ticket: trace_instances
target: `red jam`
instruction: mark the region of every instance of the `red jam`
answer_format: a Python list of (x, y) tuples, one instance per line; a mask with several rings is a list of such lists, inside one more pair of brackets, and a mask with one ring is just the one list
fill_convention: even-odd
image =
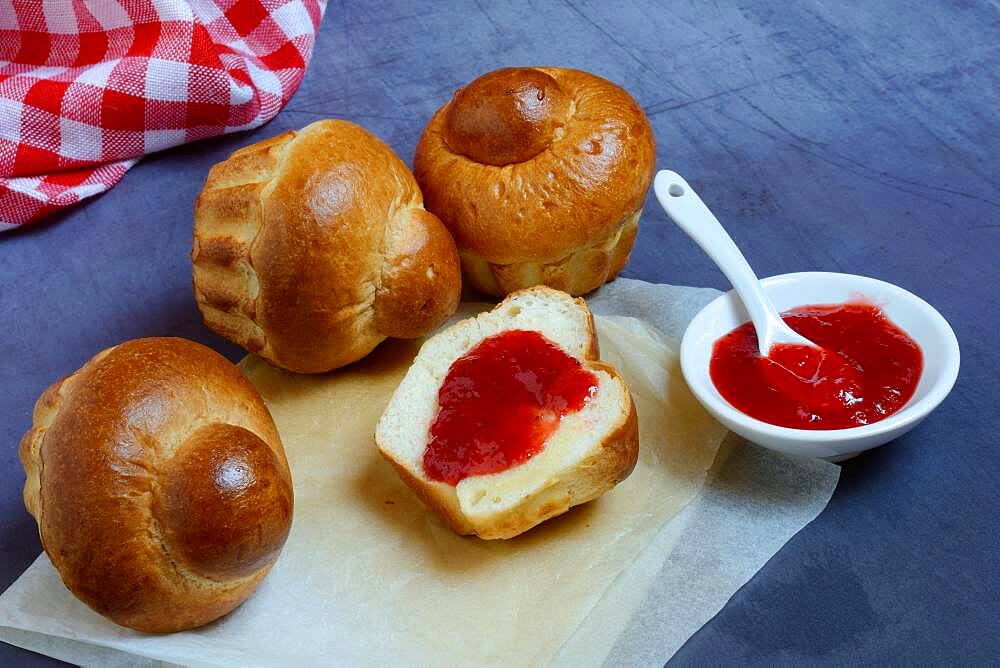
[(923, 368), (922, 352), (916, 342), (889, 320), (876, 305), (862, 303), (802, 306), (786, 312), (782, 317), (791, 328), (823, 348), (783, 344), (773, 346), (767, 358), (759, 356), (756, 334), (751, 322), (740, 326), (716, 341), (710, 363), (710, 375), (715, 386), (730, 404), (747, 415), (775, 425), (803, 429), (841, 429), (874, 423), (899, 410), (912, 397)]
[(540, 452), (563, 416), (581, 409), (597, 390), (597, 378), (536, 331), (509, 330), (486, 339), (452, 364), (439, 392), (439, 411), (430, 429), (430, 441), (424, 453), (423, 468), (430, 478), (453, 485), (470, 476), (500, 472), (524, 462)]

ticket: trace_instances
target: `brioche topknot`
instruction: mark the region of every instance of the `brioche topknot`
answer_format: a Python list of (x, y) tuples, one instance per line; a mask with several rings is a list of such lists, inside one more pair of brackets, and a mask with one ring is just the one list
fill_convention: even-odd
[(460, 270), (454, 241), (438, 219), (423, 208), (422, 195), (411, 173), (387, 145), (358, 125), (338, 120), (323, 120), (243, 148), (212, 168), (196, 205), (192, 256), (195, 296), (207, 326), (276, 365), (297, 372), (324, 372), (360, 359), (387, 337), (413, 338), (426, 334), (456, 310), (461, 288)]
[(43, 546), (68, 589), (94, 610), (121, 625), (148, 632), (171, 632), (207, 624), (242, 603), (271, 569), (290, 531), (294, 495), (284, 451), (271, 416), (253, 385), (226, 358), (199, 344), (175, 337), (131, 340), (97, 354), (78, 371), (52, 385), (36, 402), (32, 428), (22, 439), (19, 452), (27, 477), (24, 489), (25, 506), (37, 521)]
[(627, 262), (637, 231), (638, 219), (654, 172), (656, 151), (652, 129), (641, 108), (626, 91), (604, 79), (582, 71), (552, 67), (505, 68), (485, 74), (458, 91), (430, 120), (415, 151), (414, 170), (429, 209), (443, 221), (455, 238), (467, 279), (480, 291), (499, 296), (541, 283), (579, 296), (614, 278)]

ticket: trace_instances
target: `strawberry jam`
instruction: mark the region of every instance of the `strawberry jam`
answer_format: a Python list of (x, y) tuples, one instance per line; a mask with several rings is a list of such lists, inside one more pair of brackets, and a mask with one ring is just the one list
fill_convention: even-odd
[(452, 364), (439, 391), (437, 415), (430, 429), (430, 439), (423, 457), (424, 472), (432, 479), (455, 485), (466, 477), (500, 472), (524, 462), (540, 452), (563, 416), (581, 409), (597, 390), (597, 377), (583, 368), (579, 361), (565, 353), (536, 331), (508, 330), (484, 340)]
[(863, 303), (796, 307), (781, 316), (791, 328), (821, 347), (780, 344), (773, 346), (768, 357), (760, 357), (756, 333), (751, 323), (746, 323), (722, 337), (715, 343), (710, 364), (710, 375), (715, 386), (728, 402), (747, 415), (775, 425), (803, 429), (835, 429), (855, 427), (877, 422), (900, 409), (912, 397), (923, 368), (922, 353), (917, 343), (888, 319), (876, 305)]

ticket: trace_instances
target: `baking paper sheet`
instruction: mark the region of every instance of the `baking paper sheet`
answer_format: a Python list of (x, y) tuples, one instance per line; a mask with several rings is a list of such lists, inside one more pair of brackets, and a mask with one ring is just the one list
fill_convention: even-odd
[[(255, 595), (232, 615), (202, 629), (165, 636), (147, 636), (119, 628), (87, 609), (70, 595), (43, 554), (0, 599), (0, 639), (79, 663), (133, 665), (139, 657), (189, 665), (371, 664), (535, 664), (551, 662), (567, 665), (662, 663), (728, 599), (782, 544), (823, 509), (836, 483), (838, 467), (820, 462), (796, 461), (730, 439), (725, 462), (714, 455), (725, 432), (702, 411), (683, 383), (676, 362), (676, 343), (659, 332), (678, 337), (694, 312), (717, 292), (655, 285), (619, 279), (589, 300), (598, 318), (603, 357), (617, 365), (635, 392), (640, 419), (641, 459), (633, 476), (606, 496), (507, 543), (457, 537), (417, 501), (376, 453), (371, 438), (375, 421), (417, 347), (393, 341), (359, 364), (323, 377), (288, 375), (251, 358), (242, 364), (270, 405), (287, 450), (296, 489), (296, 520), (281, 559)], [(713, 460), (716, 465), (710, 484), (701, 490)]]

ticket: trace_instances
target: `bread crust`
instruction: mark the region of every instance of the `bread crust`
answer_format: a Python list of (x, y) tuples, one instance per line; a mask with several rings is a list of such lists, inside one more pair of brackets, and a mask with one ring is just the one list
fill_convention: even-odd
[(405, 464), (395, 459), (390, 452), (380, 447), (379, 450), (382, 455), (395, 469), (403, 481), (417, 496), (423, 502), (442, 518), (453, 531), (460, 535), (470, 535), (475, 533), (475, 529), (466, 518), (460, 507), (455, 488), (444, 483), (427, 479), (420, 476), (411, 471)]
[(626, 217), (620, 226), (612, 231), (608, 236), (598, 239), (592, 245), (576, 250), (557, 262), (524, 261), (505, 264), (492, 263), (470, 250), (460, 250), (459, 254), (466, 278), (473, 287), (486, 294), (501, 296), (532, 285), (545, 285), (575, 295), (587, 294), (618, 275), (627, 263), (638, 229), (640, 210)]
[(196, 203), (192, 259), (195, 297), (208, 327), (282, 368), (309, 373), (329, 371), (362, 358), (388, 336), (422, 336), (456, 310), (461, 287), (460, 268), (454, 243), (438, 219), (424, 210), (422, 195), (411, 173), (388, 146), (359, 126), (345, 121), (326, 120), (242, 148), (211, 169)]
[[(582, 298), (574, 298), (574, 304), (585, 316), (587, 345), (580, 361), (590, 371), (605, 371), (614, 383), (619, 383), (627, 398), (626, 409), (604, 437), (572, 467), (549, 479), (543, 487), (521, 499), (517, 504), (502, 512), (480, 518), (469, 517), (463, 510), (455, 487), (429, 478), (420, 470), (415, 470), (392, 455), (391, 444), (382, 441), (380, 431), (376, 432), (375, 440), (382, 456), (393, 465), (403, 481), (420, 499), (440, 516), (452, 530), (461, 535), (474, 535), (486, 539), (510, 539), (549, 519), (565, 512), (571, 507), (597, 498), (626, 478), (633, 470), (638, 458), (638, 421), (634, 401), (623, 378), (611, 365), (599, 360), (599, 347), (592, 314)], [(542, 294), (556, 292), (545, 286), (538, 286), (518, 292)], [(512, 295), (494, 309), (500, 311), (516, 295)]]
[[(414, 157), (414, 171), (429, 210), (439, 216), (455, 238), (468, 279), (480, 290), (497, 296), (541, 282), (579, 296), (614, 278), (626, 262), (635, 237), (637, 221), (654, 172), (656, 152), (652, 129), (641, 108), (625, 90), (595, 75), (572, 69), (541, 67), (498, 70), (475, 80), (435, 113), (422, 134)], [(527, 86), (554, 102), (518, 115), (524, 104), (509, 104), (511, 98), (519, 100)], [(479, 133), (482, 146), (487, 138), (498, 145), (492, 152), (503, 159), (491, 161), (471, 149), (469, 125)], [(496, 118), (492, 126), (482, 121), (458, 126), (455, 117)], [(481, 107), (490, 105), (491, 117), (483, 113)], [(540, 76), (553, 83), (533, 82)]]
[(37, 521), (43, 546), (68, 589), (91, 608), (119, 624), (145, 632), (168, 632), (197, 627), (228, 613), (250, 595), (275, 562), (291, 527), (293, 494), (290, 474), (278, 432), (259, 394), (231, 363), (206, 347), (182, 338), (135, 339), (99, 353), (79, 370), (48, 388), (36, 403), (32, 426), (20, 443), (19, 454), (28, 477), (24, 489), (25, 506)]

